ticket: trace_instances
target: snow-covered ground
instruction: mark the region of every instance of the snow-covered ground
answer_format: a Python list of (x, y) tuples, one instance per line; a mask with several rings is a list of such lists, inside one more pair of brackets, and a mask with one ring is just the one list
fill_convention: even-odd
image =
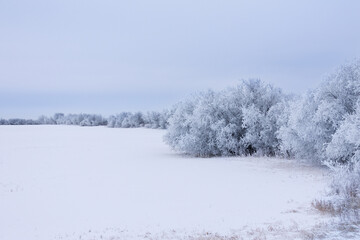
[(0, 240), (98, 239), (177, 238), (189, 238), (202, 235), (202, 239), (221, 239), (216, 236), (251, 236), (259, 239), (268, 235), (278, 239), (281, 233), (287, 235), (292, 231), (297, 233), (328, 221), (327, 217), (321, 215), (311, 208), (311, 201), (320, 195), (327, 183), (327, 171), (288, 160), (269, 158), (238, 157), (226, 158), (195, 158), (183, 156), (173, 152), (161, 141), (164, 131), (148, 129), (112, 129), (103, 127), (53, 126), (0, 126)]

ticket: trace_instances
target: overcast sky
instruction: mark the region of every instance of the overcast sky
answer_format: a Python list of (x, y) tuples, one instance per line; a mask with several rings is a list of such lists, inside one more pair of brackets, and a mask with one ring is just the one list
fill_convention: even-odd
[(360, 0), (301, 0), (246, 1), (236, 0), (201, 1), (193, 0), (146, 0), (142, 1), (98, 0), (22, 0), (0, 0), (0, 117), (27, 117), (34, 118), (42, 114), (50, 115), (56, 112), (73, 113), (100, 113), (106, 115), (125, 111), (163, 109), (199, 90), (220, 89), (236, 85), (240, 79), (258, 78), (282, 88), (287, 92), (301, 93), (317, 85), (327, 73), (331, 73), (338, 66), (360, 56)]

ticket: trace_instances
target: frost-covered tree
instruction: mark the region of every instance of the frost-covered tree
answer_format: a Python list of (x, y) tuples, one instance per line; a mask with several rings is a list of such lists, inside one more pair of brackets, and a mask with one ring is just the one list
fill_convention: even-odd
[(159, 123), (159, 128), (162, 129), (167, 129), (167, 128), (169, 124), (169, 122), (168, 122), (170, 117), (171, 117), (175, 110), (176, 109), (172, 108), (170, 109), (166, 109), (162, 111), (160, 116)]
[(317, 108), (317, 104), (313, 92), (309, 92), (301, 98), (289, 103), (286, 110), (288, 114), (287, 122), (282, 125), (279, 130), (278, 135), (281, 140), (281, 150), (284, 155), (290, 157), (295, 157), (301, 159), (310, 159), (316, 162), (322, 159), (323, 146), (325, 141), (323, 134), (318, 128), (319, 127), (314, 118)]
[(65, 124), (65, 115), (62, 113), (55, 113), (53, 117), (54, 122), (57, 124)]
[(191, 99), (178, 104), (174, 113), (169, 122), (170, 124), (166, 135), (165, 140), (170, 146), (179, 151), (197, 156), (233, 155), (258, 154), (274, 155), (278, 150), (279, 142), (276, 136), (276, 132), (278, 128), (275, 106), (283, 100), (284, 96), (280, 90), (259, 80), (251, 80), (247, 81), (243, 81), (237, 87), (228, 89), (220, 92), (208, 91), (197, 95)]
[(42, 115), (42, 117), (41, 115), (38, 119), (39, 124), (45, 125), (56, 124), (54, 120), (53, 119), (53, 118)]
[(330, 163), (351, 163), (360, 162), (360, 101), (358, 101), (356, 111), (352, 114), (347, 114), (337, 130), (333, 136), (331, 142), (327, 145), (326, 150), (326, 157)]
[(350, 114), (354, 113), (357, 102), (360, 96), (360, 60), (342, 66), (333, 74), (327, 77), (323, 83), (315, 90), (306, 94), (300, 99), (290, 104), (291, 111), (289, 112), (288, 122), (284, 124), (279, 131), (279, 135), (282, 141), (282, 150), (298, 158), (308, 159), (313, 161), (319, 163), (327, 159), (326, 152), (327, 145), (331, 142), (334, 135), (345, 117)]
[(200, 100), (201, 96), (196, 96), (196, 97), (186, 100), (177, 104), (173, 116), (169, 120), (169, 127), (166, 135), (165, 136), (165, 141), (172, 147), (177, 150), (200, 156), (208, 154), (207, 152), (207, 148), (204, 149), (204, 152), (202, 152), (203, 143), (207, 140), (203, 141), (202, 142), (202, 138), (198, 139), (196, 135), (196, 129), (194, 128), (196, 123), (194, 117), (194, 111), (198, 104)]
[(240, 90), (240, 95), (245, 101), (242, 107), (243, 117), (242, 127), (245, 129), (245, 134), (242, 140), (250, 154), (254, 151), (261, 155), (274, 155), (277, 153), (279, 146), (279, 142), (276, 133), (278, 129), (277, 120), (279, 112), (280, 104), (283, 101), (284, 97), (280, 89), (276, 88), (269, 84), (265, 84), (259, 80), (254, 81), (250, 81), (246, 84), (241, 85)]
[(132, 113), (128, 112), (123, 112), (119, 114), (118, 114), (115, 116), (110, 116), (108, 123), (108, 127), (122, 128), (129, 127), (130, 127), (129, 121), (127, 120), (128, 116)]
[(145, 127), (149, 128), (153, 128), (155, 129), (160, 128), (161, 114), (160, 112), (150, 111), (152, 112), (147, 112), (147, 114), (145, 116)]
[(142, 113), (141, 112), (137, 112), (133, 114), (132, 113), (131, 119), (131, 123), (132, 127), (143, 127), (144, 125), (144, 117)]

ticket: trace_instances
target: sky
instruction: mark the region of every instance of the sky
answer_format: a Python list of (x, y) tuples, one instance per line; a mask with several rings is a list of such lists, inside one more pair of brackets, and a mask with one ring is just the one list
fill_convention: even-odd
[(129, 1), (113, 0), (11, 0), (0, 0), (0, 118), (36, 118), (42, 114), (51, 115), (57, 112), (72, 113), (98, 113), (106, 116), (124, 111), (143, 111), (164, 109), (196, 92), (209, 89), (218, 90), (237, 85), (241, 79), (258, 78), (282, 88), (285, 92), (301, 94), (317, 85), (340, 65), (360, 57), (360, 0), (305, 0), (301, 1), (289, 0), (202, 0), (133, 0)]

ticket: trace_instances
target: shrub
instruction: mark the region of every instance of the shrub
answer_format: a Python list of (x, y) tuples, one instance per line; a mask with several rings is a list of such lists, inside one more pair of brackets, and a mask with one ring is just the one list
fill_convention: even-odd
[(279, 150), (279, 140), (276, 135), (280, 123), (279, 118), (284, 97), (280, 89), (274, 87), (259, 80), (250, 80), (248, 81), (242, 81), (237, 87), (228, 89), (220, 92), (215, 92), (210, 90), (196, 95), (192, 98), (178, 104), (174, 113), (170, 119), (168, 131), (165, 137), (165, 141), (174, 149), (178, 151), (196, 156), (206, 157), (224, 155), (246, 155), (250, 154), (269, 155), (275, 155)]
[[(329, 158), (333, 161), (347, 161), (352, 154), (350, 148), (347, 150), (341, 148), (342, 156), (336, 156), (336, 154), (331, 148), (341, 149), (336, 146), (342, 142), (338, 140), (345, 137), (345, 134), (337, 133), (344, 120), (349, 115), (354, 113), (360, 97), (360, 60), (345, 65), (341, 67), (333, 74), (328, 76), (322, 84), (318, 88), (313, 91), (309, 92), (301, 98), (289, 104), (290, 108), (288, 119), (280, 128), (279, 135), (282, 141), (281, 150), (297, 158), (307, 159), (320, 164)], [(332, 141), (335, 135), (340, 135), (337, 140)]]
[(313, 206), (317, 209), (323, 212), (327, 212), (336, 215), (340, 216), (343, 221), (347, 222), (351, 222), (355, 223), (360, 222), (360, 162), (353, 162), (345, 165), (333, 164), (328, 166), (332, 169), (333, 173), (328, 195), (328, 199), (316, 200), (313, 202)]

